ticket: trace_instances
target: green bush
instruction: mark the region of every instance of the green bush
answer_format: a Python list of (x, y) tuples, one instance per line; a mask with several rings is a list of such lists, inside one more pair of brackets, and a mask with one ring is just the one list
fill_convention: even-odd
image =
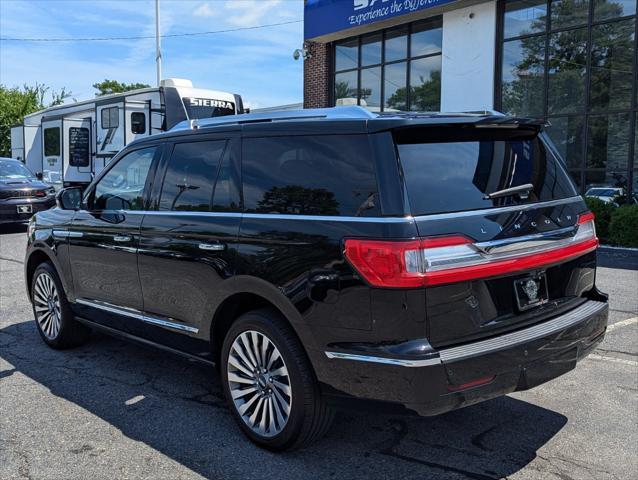
[(609, 240), (609, 226), (612, 215), (617, 208), (614, 204), (605, 202), (596, 197), (585, 197), (585, 201), (589, 209), (594, 213), (597, 236), (604, 242)]
[(618, 208), (613, 212), (609, 226), (610, 239), (616, 244), (620, 246), (638, 248), (638, 205), (626, 205)]

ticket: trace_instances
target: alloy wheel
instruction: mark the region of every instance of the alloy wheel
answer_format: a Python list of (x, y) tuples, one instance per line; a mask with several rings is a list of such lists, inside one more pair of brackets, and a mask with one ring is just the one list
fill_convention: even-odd
[(292, 403), (292, 392), (288, 369), (282, 356), (274, 343), (261, 332), (251, 330), (243, 332), (236, 337), (229, 351), (227, 366), (227, 373), (229, 388), (235, 408), (246, 425), (255, 433), (264, 437), (273, 437), (281, 432), (289, 419)]
[(56, 338), (60, 330), (61, 322), (61, 311), (60, 298), (53, 278), (48, 273), (41, 273), (37, 278), (34, 285), (33, 298), (36, 319), (42, 331), (47, 338), (52, 339)]

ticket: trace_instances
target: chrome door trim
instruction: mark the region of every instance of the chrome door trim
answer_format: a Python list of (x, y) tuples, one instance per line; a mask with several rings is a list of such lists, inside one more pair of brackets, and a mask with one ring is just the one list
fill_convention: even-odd
[(52, 233), (54, 237), (59, 238), (79, 238), (83, 237), (83, 232), (76, 231), (60, 230), (53, 230)]
[(202, 250), (209, 251), (223, 251), (226, 249), (226, 245), (221, 243), (211, 244), (204, 243), (200, 243), (198, 247)]
[(324, 352), (329, 359), (339, 359), (382, 364), (406, 367), (419, 367), (439, 365), (441, 363), (441, 359), (437, 356), (432, 358), (417, 360), (411, 360), (396, 358), (390, 358), (346, 353), (328, 351)]
[(176, 330), (189, 332), (197, 334), (200, 329), (172, 321), (162, 319), (144, 314), (144, 313), (138, 310), (124, 307), (117, 306), (103, 302), (79, 298), (76, 299), (76, 303), (109, 312), (125, 316), (139, 320), (143, 322)]

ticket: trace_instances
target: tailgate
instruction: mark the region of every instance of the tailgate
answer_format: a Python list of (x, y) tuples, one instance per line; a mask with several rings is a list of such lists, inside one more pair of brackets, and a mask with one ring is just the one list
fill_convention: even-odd
[(515, 128), (434, 129), (420, 128), (394, 132), (412, 214), (415, 218), (421, 243), (421, 258), (417, 259), (424, 276), (428, 338), (435, 347), (455, 344), (517, 328), (546, 319), (576, 306), (584, 301), (583, 294), (594, 287), (596, 238), (592, 217), (547, 138), (534, 126), (520, 126)]

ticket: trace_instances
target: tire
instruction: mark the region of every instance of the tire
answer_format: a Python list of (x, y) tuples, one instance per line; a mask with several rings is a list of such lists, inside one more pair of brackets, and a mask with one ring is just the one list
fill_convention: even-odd
[(44, 262), (37, 267), (32, 278), (31, 289), (31, 301), (35, 320), (38, 331), (45, 343), (55, 349), (63, 349), (78, 346), (86, 342), (90, 334), (90, 329), (75, 320), (67, 299), (59, 277), (52, 264), (48, 262)]
[[(306, 447), (323, 436), (332, 423), (334, 412), (321, 395), (314, 373), (305, 352), (295, 334), (284, 320), (269, 308), (245, 313), (231, 325), (223, 343), (220, 366), (223, 389), (233, 415), (244, 433), (257, 445), (273, 451), (282, 451)], [(255, 363), (267, 368), (255, 375)]]

